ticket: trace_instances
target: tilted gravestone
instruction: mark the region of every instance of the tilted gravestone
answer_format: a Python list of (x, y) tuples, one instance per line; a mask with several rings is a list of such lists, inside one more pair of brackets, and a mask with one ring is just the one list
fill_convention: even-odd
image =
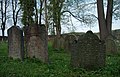
[(26, 47), (27, 57), (34, 58), (34, 57), (39, 59), (43, 62), (47, 63), (48, 61), (48, 51), (47, 36), (46, 27), (43, 25), (37, 25), (36, 24), (26, 27), (25, 34)]
[(73, 41), (77, 41), (78, 40), (78, 36), (77, 36), (74, 34), (70, 34), (66, 35), (64, 44), (64, 48), (66, 52), (70, 52), (71, 48), (71, 44)]
[(24, 57), (24, 46), (23, 35), (23, 31), (19, 28), (21, 27), (15, 26), (11, 26), (13, 27), (9, 28), (7, 32), (8, 32), (8, 52), (9, 50), (8, 56), (13, 58), (14, 59), (18, 59), (16, 58), (23, 59)]
[(117, 54), (117, 46), (115, 42), (115, 41), (112, 36), (108, 36), (105, 41), (106, 47), (106, 52), (109, 54)]
[(71, 48), (71, 65), (74, 67), (80, 67), (90, 70), (97, 69), (104, 66), (105, 64), (105, 55), (106, 57), (105, 52), (105, 46), (104, 42), (102, 42), (95, 34), (94, 35), (92, 31), (89, 31), (85, 34), (80, 36), (77, 42), (75, 41), (74, 40), (71, 46), (72, 50)]

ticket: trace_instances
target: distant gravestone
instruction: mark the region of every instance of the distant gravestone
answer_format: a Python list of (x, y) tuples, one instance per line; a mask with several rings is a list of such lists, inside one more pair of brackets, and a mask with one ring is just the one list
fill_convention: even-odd
[(9, 54), (8, 52), (9, 57), (12, 57), (14, 59), (18, 59), (16, 58), (23, 59), (24, 57), (24, 46), (23, 35), (23, 31), (19, 28), (21, 27), (15, 26), (11, 26), (13, 27), (9, 28), (7, 32), (8, 32), (8, 48)]
[(116, 39), (120, 41), (120, 29), (116, 29), (118, 30), (113, 30), (112, 34), (114, 35)]
[(72, 50), (71, 48), (71, 65), (74, 67), (80, 67), (90, 70), (97, 69), (104, 66), (105, 64), (105, 55), (106, 57), (105, 52), (105, 46), (104, 42), (102, 42), (95, 34), (94, 35), (92, 31), (89, 31), (85, 34), (80, 36), (77, 42), (75, 41), (74, 40), (71, 46)]
[(105, 42), (106, 46), (106, 49), (107, 53), (112, 54), (116, 54), (117, 52), (117, 46), (115, 41), (112, 36), (108, 36)]
[(52, 46), (55, 50), (59, 50), (64, 49), (64, 41), (65, 41), (63, 36), (57, 37), (58, 36), (54, 37), (53, 44), (53, 46)]
[(71, 43), (73, 43), (73, 42), (78, 40), (78, 36), (77, 36), (74, 34), (69, 34), (65, 36), (67, 37), (63, 38), (65, 39), (64, 46), (64, 48), (66, 52), (70, 52), (71, 49), (74, 49), (72, 48), (71, 47)]
[(115, 38), (114, 41), (117, 47), (117, 54), (119, 54), (120, 52), (120, 29), (116, 29), (118, 30), (113, 30), (113, 32), (112, 32)]
[(43, 62), (47, 63), (48, 61), (48, 51), (47, 36), (46, 27), (43, 25), (35, 25), (34, 23), (34, 25), (26, 27), (25, 31), (25, 35), (26, 47), (27, 57), (34, 58), (34, 57), (39, 59)]
[(65, 41), (63, 36), (61, 36), (59, 40), (59, 49), (64, 49), (64, 43)]

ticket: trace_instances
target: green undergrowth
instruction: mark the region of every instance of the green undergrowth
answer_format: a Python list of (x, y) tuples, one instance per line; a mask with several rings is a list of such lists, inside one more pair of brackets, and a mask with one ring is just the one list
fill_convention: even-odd
[(3, 42), (1, 43), (0, 44), (0, 77), (120, 77), (120, 55), (107, 55), (106, 60), (106, 65), (105, 67), (98, 70), (92, 71), (86, 71), (85, 69), (79, 68), (72, 68), (70, 65), (70, 54), (66, 53), (64, 52), (66, 51), (54, 51), (54, 49), (52, 49), (51, 44), (50, 42), (48, 47), (49, 53), (48, 51), (49, 55), (49, 63), (47, 64), (45, 64), (41, 62), (37, 59), (34, 58), (34, 59), (25, 58), (24, 61), (18, 60), (14, 60), (10, 58), (7, 57), (7, 51), (8, 51), (7, 47), (7, 43)]

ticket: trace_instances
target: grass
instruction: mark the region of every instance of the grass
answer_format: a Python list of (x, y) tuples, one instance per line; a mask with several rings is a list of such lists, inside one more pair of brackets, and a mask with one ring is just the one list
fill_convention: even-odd
[(49, 51), (49, 64), (45, 64), (41, 62), (37, 59), (31, 59), (27, 58), (23, 61), (17, 60), (12, 60), (12, 59), (7, 57), (7, 53), (8, 49), (7, 48), (7, 44), (6, 42), (2, 42), (1, 44), (0, 42), (0, 77), (120, 77), (120, 55), (107, 55), (106, 61), (106, 65), (105, 67), (95, 71), (86, 71), (85, 69), (79, 68), (74, 68), (70, 67), (70, 54), (68, 54), (63, 51), (57, 52), (52, 49), (51, 44), (50, 42), (48, 47)]

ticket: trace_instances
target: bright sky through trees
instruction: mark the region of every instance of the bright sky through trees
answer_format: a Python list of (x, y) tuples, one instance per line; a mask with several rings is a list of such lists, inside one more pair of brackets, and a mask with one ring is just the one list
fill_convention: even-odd
[[(84, 24), (82, 24), (77, 20), (73, 17), (71, 17), (71, 20), (73, 24), (73, 26), (67, 26), (67, 28), (65, 24), (60, 25), (62, 26), (62, 30), (61, 33), (66, 33), (75, 31), (76, 32), (85, 32), (89, 30), (92, 30), (94, 32), (99, 32), (98, 22), (96, 21), (95, 23), (88, 26), (87, 26)], [(112, 27), (113, 31), (115, 29), (120, 29), (120, 23), (119, 25), (120, 20), (115, 20), (113, 17)], [(5, 33), (6, 36), (7, 34), (7, 29), (11, 26), (13, 25), (12, 20), (12, 19), (8, 21), (7, 21)], [(97, 8), (93, 8), (95, 9), (90, 12), (95, 15), (97, 18)], [(2, 34), (1, 33), (1, 29), (0, 32), (0, 37)], [(96, 1), (97, 0), (90, 0), (92, 1)], [(16, 25), (20, 25), (22, 24), (18, 24)], [(91, 1), (89, 0), (87, 0), (89, 1)], [(96, 5), (95, 4), (95, 6), (96, 6)], [(106, 9), (105, 8), (105, 10), (106, 10)], [(70, 22), (70, 24), (71, 24), (71, 23)]]

